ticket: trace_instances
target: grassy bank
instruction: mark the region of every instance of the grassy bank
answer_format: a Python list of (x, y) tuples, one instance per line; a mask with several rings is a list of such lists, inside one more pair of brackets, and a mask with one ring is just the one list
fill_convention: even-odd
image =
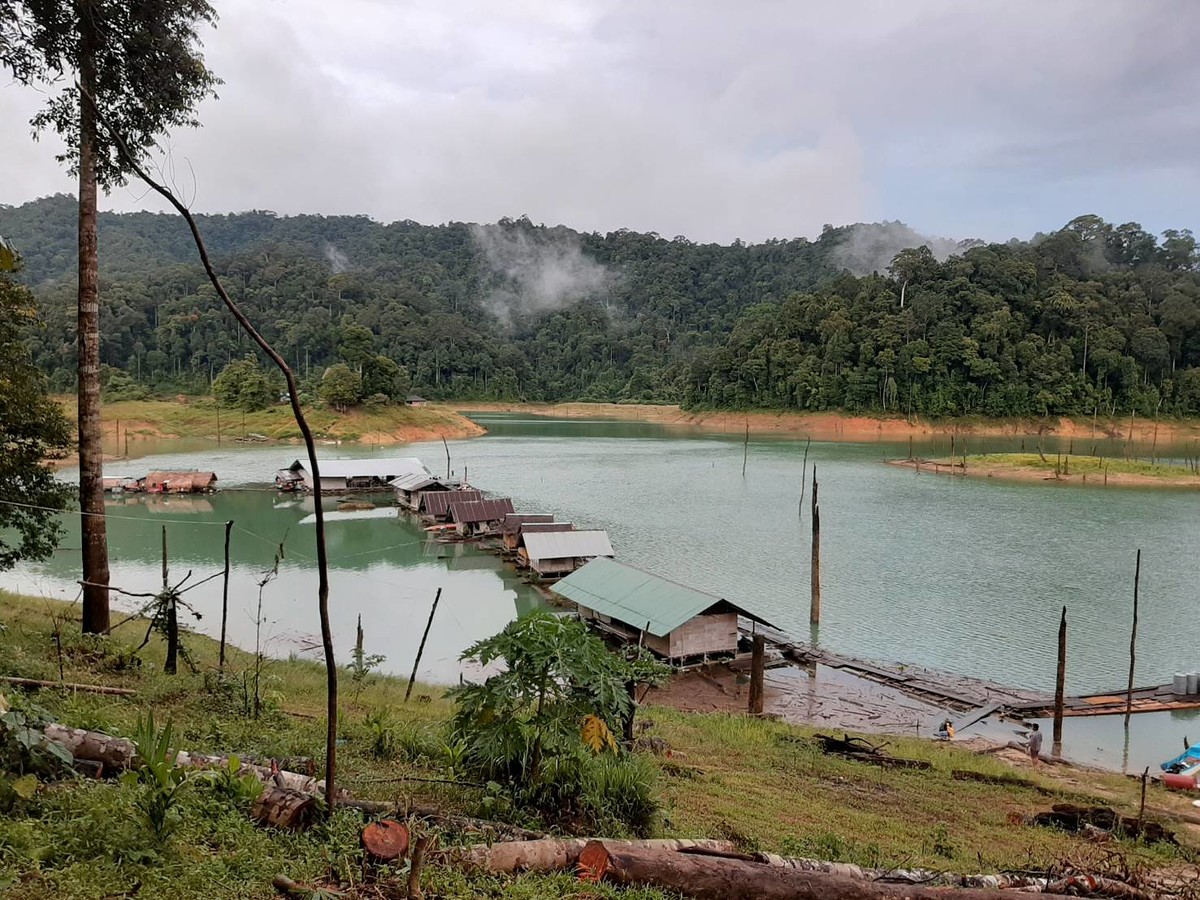
[[(175, 401), (155, 400), (121, 401), (104, 404), (103, 410), (106, 451), (116, 446), (116, 452), (123, 452), (126, 433), (131, 443), (146, 437), (188, 437), (217, 438), (218, 430), (226, 440), (249, 434), (259, 434), (274, 440), (297, 441), (302, 438), (288, 405), (279, 405), (248, 413), (226, 409), (219, 410), (212, 398), (190, 398), (181, 396)], [(342, 414), (324, 404), (305, 409), (310, 426), (320, 439), (382, 444), (468, 437), (484, 433), (482, 429), (452, 409), (439, 406), (415, 408), (402, 405), (351, 409)], [(60, 400), (71, 419), (75, 417), (76, 399), (65, 397)]]
[(964, 457), (923, 460), (895, 460), (896, 464), (949, 474), (1028, 481), (1050, 481), (1075, 484), (1164, 487), (1200, 487), (1200, 475), (1192, 466), (1168, 464), (1142, 459), (1109, 458), (1089, 455), (1022, 453), (970, 454)]
[[(1012, 776), (1012, 767), (992, 756), (912, 738), (890, 739), (889, 752), (930, 761), (930, 771), (890, 771), (821, 754), (810, 741), (811, 730), (735, 716), (688, 714), (651, 706), (640, 715), (671, 749), (671, 756), (646, 755), (657, 774), (655, 793), (663, 808), (658, 829), (664, 836), (727, 837), (751, 848), (882, 866), (921, 865), (952, 871), (1046, 868), (1067, 859), (1096, 859), (1094, 846), (1059, 832), (1019, 824), (1019, 818), (1061, 800), (1080, 802), (1096, 798), (1136, 814), (1138, 786), (1119, 776), (1088, 775), (1085, 785), (1044, 770), (1021, 784), (988, 784), (954, 778), (956, 769), (997, 777)], [(177, 832), (163, 844), (153, 841), (138, 815), (138, 786), (100, 782), (54, 785), (0, 818), (0, 894), (25, 898), (101, 898), (138, 890), (146, 897), (270, 897), (273, 874), (346, 887), (361, 878), (357, 814), (341, 810), (329, 823), (303, 834), (280, 834), (257, 828), (238, 810), (201, 787), (186, 788)], [(44, 690), (25, 699), (3, 684), (0, 690), (19, 705), (37, 704), (51, 720), (128, 736), (146, 710), (174, 721), (175, 745), (198, 751), (322, 758), (324, 669), (310, 661), (268, 661), (262, 674), (265, 709), (257, 720), (246, 709), (254, 659), (234, 650), (225, 676), (217, 676), (215, 642), (189, 634), (185, 643), (198, 671), (161, 675), (162, 648), (155, 638), (135, 662), (130, 653), (145, 633), (145, 622), (128, 622), (106, 641), (79, 637), (75, 606), (0, 593), (0, 674), (133, 687), (134, 698)], [(413, 780), (423, 778), (456, 780), (455, 749), (443, 739), (451, 705), (439, 689), (419, 685), (413, 702), (403, 704), (404, 681), (376, 675), (356, 683), (347, 673), (342, 680), (340, 780), (360, 797), (411, 802), (538, 827), (539, 823), (507, 809), (494, 788)], [(567, 876), (471, 877), (433, 867), (428, 884), (436, 897), (579, 897), (580, 884)], [(1123, 842), (1115, 845), (1130, 864), (1161, 866), (1179, 863), (1180, 851)], [(1151, 809), (1178, 800), (1151, 788)], [(589, 897), (618, 896), (604, 887), (588, 889)], [(658, 899), (657, 891), (639, 891), (619, 896)], [(442, 844), (466, 839), (447, 831)], [(56, 622), (61, 632), (61, 657), (55, 637)]]

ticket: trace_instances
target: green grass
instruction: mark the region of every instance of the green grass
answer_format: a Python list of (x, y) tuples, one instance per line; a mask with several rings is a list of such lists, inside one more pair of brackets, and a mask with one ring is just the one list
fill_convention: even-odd
[[(930, 760), (931, 772), (891, 771), (822, 755), (808, 739), (813, 730), (722, 714), (701, 715), (648, 706), (640, 715), (672, 747), (670, 757), (646, 757), (658, 768), (663, 836), (731, 838), (745, 847), (880, 866), (925, 865), (954, 872), (1045, 867), (1085, 851), (1086, 844), (1062, 833), (1010, 823), (1010, 815), (1027, 815), (1055, 801), (1034, 788), (955, 781), (950, 773), (957, 768), (999, 775), (1013, 771), (992, 757), (913, 738), (889, 738), (891, 753)], [(357, 814), (345, 810), (307, 834), (270, 833), (202, 787), (187, 787), (179, 829), (166, 845), (156, 846), (133, 810), (137, 787), (91, 781), (50, 788), (12, 815), (0, 815), (0, 895), (26, 898), (101, 898), (134, 889), (148, 897), (271, 897), (270, 878), (279, 872), (301, 881), (350, 885), (362, 878)], [(253, 657), (233, 650), (224, 680), (216, 676), (216, 645), (209, 639), (189, 634), (185, 642), (200, 671), (171, 677), (161, 673), (162, 648), (156, 639), (143, 652), (141, 665), (130, 667), (128, 649), (140, 642), (145, 624), (131, 622), (106, 641), (78, 636), (78, 609), (67, 604), (0, 593), (0, 674), (55, 680), (60, 674), (53, 619), (62, 626), (62, 674), (65, 680), (132, 687), (138, 695), (128, 698), (47, 689), (27, 696), (60, 723), (129, 736), (144, 711), (173, 721), (178, 745), (202, 752), (324, 757), (324, 670), (309, 660), (270, 661), (265, 670), (268, 711), (258, 721), (244, 714), (241, 683)], [(341, 680), (339, 783), (361, 797), (440, 806), (449, 811), (500, 816), (486, 789), (404, 779), (451, 777), (441, 735), (452, 708), (440, 689), (420, 685), (409, 704), (403, 704), (404, 680), (372, 675), (359, 689), (345, 673)], [(578, 897), (580, 884), (569, 876), (479, 877), (435, 867), (429, 870), (430, 890), (440, 897)], [(1115, 776), (1091, 780), (1087, 788), (1128, 813), (1137, 811), (1137, 785)], [(1121, 843), (1128, 860), (1144, 866), (1178, 862), (1176, 851)], [(376, 755), (379, 731), (367, 721), (381, 716), (394, 728), (387, 759)], [(1044, 789), (1076, 802), (1087, 799), (1046, 774), (1033, 775)], [(665, 895), (643, 890), (620, 895), (651, 900)], [(445, 832), (443, 845), (471, 838)], [(604, 887), (588, 896), (618, 896)], [(19, 693), (1, 684), (0, 691), (14, 699)], [(538, 825), (516, 814), (518, 824)]]
[(967, 470), (973, 466), (1034, 469), (1053, 473), (1060, 464), (1066, 464), (1065, 475), (1094, 475), (1102, 477), (1106, 470), (1110, 474), (1129, 474), (1157, 478), (1181, 478), (1198, 477), (1198, 473), (1186, 466), (1153, 463), (1145, 460), (1102, 457), (1087, 455), (1071, 455), (1045, 454), (1044, 460), (1038, 453), (1001, 453), (967, 455)]
[[(324, 404), (305, 409), (305, 414), (316, 437), (347, 440), (374, 439), (389, 435), (394, 440), (421, 440), (443, 435), (455, 437), (478, 433), (476, 426), (455, 411), (435, 406), (416, 408), (403, 405), (390, 405), (371, 409), (361, 407), (340, 413)], [(127, 427), (132, 439), (143, 436), (216, 437), (218, 430), (218, 408), (212, 397), (185, 398), (185, 402), (158, 400), (129, 400), (104, 403), (105, 440), (116, 439), (116, 421), (122, 422), (122, 435)], [(277, 440), (299, 440), (301, 435), (288, 405), (276, 405), (260, 411), (243, 413), (238, 410), (220, 409), (220, 431), (227, 440), (253, 432)], [(74, 417), (75, 398), (60, 398), (68, 417)]]

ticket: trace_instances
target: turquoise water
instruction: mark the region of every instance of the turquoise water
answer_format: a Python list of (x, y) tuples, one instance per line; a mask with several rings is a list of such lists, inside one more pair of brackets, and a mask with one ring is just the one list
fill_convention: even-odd
[[(909, 451), (902, 445), (813, 443), (807, 457), (821, 484), (823, 620), (816, 638), (829, 649), (872, 658), (913, 662), (1045, 691), (1053, 686), (1058, 615), (1066, 604), (1070, 623), (1068, 689), (1073, 693), (1115, 689), (1126, 679), (1135, 550), (1143, 548), (1137, 683), (1165, 683), (1175, 671), (1200, 670), (1200, 646), (1193, 627), (1200, 591), (1200, 493), (1033, 484), (937, 476), (882, 464)], [(744, 478), (742, 436), (671, 430), (645, 423), (491, 415), (478, 417), (489, 435), (450, 443), (451, 469), (485, 490), (513, 497), (517, 510), (553, 513), (580, 526), (608, 529), (619, 558), (735, 601), (802, 639), (809, 639), (809, 508), (799, 515), (804, 445), (793, 440), (751, 439)], [(141, 474), (154, 467), (215, 469), (225, 490), (211, 497), (115, 502), (110, 523), (113, 583), (140, 592), (159, 584), (159, 525), (167, 521), (173, 574), (200, 577), (220, 568), (224, 520), (235, 521), (230, 631), (238, 645), (253, 647), (259, 581), (281, 539), (286, 547), (279, 577), (263, 590), (266, 647), (273, 653), (306, 652), (317, 635), (310, 502), (236, 488), (269, 482), (275, 470), (298, 456), (298, 447), (190, 444), (184, 451), (111, 465), (108, 474)], [(387, 512), (331, 517), (329, 529), (335, 643), (343, 656), (352, 644), (356, 617), (363, 615), (367, 652), (387, 656), (384, 668), (407, 675), (435, 588), (445, 589), (420, 674), (445, 683), (458, 679), (460, 650), (538, 602), (532, 591), (495, 558), (466, 547), (433, 543), (404, 517)], [(73, 530), (53, 561), (2, 575), (4, 587), (69, 598), (77, 594), (78, 534)], [(1185, 730), (1200, 735), (1193, 717), (1141, 716), (1134, 719), (1150, 746), (1177, 747)], [(446, 468), (441, 442), (380, 451), (350, 447), (322, 448), (330, 455), (417, 455), (436, 472)], [(205, 618), (197, 626), (211, 633), (219, 620), (219, 580), (188, 594)], [(1069, 724), (1085, 743), (1112, 744), (1104, 726)], [(1020, 448), (1016, 438), (972, 442), (968, 452)], [(946, 453), (948, 440), (916, 445), (917, 452)]]

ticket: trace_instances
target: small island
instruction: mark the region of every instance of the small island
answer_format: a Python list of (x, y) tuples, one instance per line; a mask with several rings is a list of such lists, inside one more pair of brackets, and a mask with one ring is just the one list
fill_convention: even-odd
[(1091, 455), (1058, 454), (1021, 452), (980, 454), (932, 459), (911, 458), (890, 460), (888, 464), (914, 468), (917, 472), (981, 478), (998, 478), (1017, 481), (1045, 481), (1066, 484), (1136, 487), (1200, 487), (1200, 459), (1187, 459), (1184, 464), (1159, 462), (1155, 460), (1115, 458)]

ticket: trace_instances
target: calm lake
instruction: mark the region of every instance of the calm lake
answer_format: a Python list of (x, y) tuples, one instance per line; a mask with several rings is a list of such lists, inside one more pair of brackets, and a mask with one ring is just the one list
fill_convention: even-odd
[[(1143, 549), (1137, 684), (1167, 683), (1175, 672), (1200, 670), (1195, 613), (1200, 606), (1200, 494), (1183, 490), (1144, 490), (1017, 483), (938, 476), (883, 464), (884, 458), (908, 455), (905, 445), (813, 443), (807, 456), (820, 481), (824, 618), (816, 638), (829, 649), (871, 658), (913, 662), (1029, 688), (1052, 690), (1059, 611), (1066, 604), (1070, 625), (1068, 692), (1115, 690), (1127, 679), (1135, 549)], [(554, 512), (561, 520), (608, 530), (620, 559), (732, 600), (806, 641), (813, 638), (808, 624), (809, 508), (798, 516), (804, 442), (751, 438), (744, 478), (742, 434), (703, 434), (634, 422), (480, 414), (487, 436), (449, 443), (453, 470), (484, 490), (513, 497), (518, 511)], [(141, 475), (152, 468), (215, 469), (223, 492), (207, 497), (114, 499), (109, 526), (113, 584), (134, 592), (153, 590), (161, 583), (161, 526), (167, 527), (172, 582), (191, 572), (193, 582), (221, 570), (225, 520), (233, 520), (230, 634), (237, 645), (254, 648), (260, 583), (281, 542), (285, 550), (278, 577), (263, 588), (261, 642), (272, 655), (310, 651), (317, 638), (311, 502), (261, 489), (301, 448), (173, 441), (147, 446), (156, 455), (109, 465), (106, 475)], [(539, 601), (499, 559), (466, 546), (433, 543), (409, 519), (391, 510), (330, 515), (331, 601), (336, 646), (343, 660), (353, 644), (356, 617), (362, 615), (367, 653), (384, 655), (386, 670), (408, 675), (435, 590), (444, 590), (420, 672), (421, 678), (446, 683), (458, 680), (460, 651)], [(22, 592), (71, 599), (78, 593), (78, 518), (67, 517), (68, 536), (53, 560), (0, 575), (0, 585)], [(1128, 762), (1156, 763), (1175, 753), (1186, 733), (1200, 740), (1200, 716), (1188, 713), (1135, 715)], [(1120, 720), (1067, 721), (1067, 753), (1120, 766), (1124, 741)], [(441, 443), (393, 448), (325, 447), (327, 456), (416, 455), (437, 473), (447, 467)], [(185, 595), (203, 617), (196, 627), (211, 634), (219, 630), (220, 579)], [(969, 439), (968, 451), (1020, 449), (1021, 439)], [(916, 444), (918, 454), (946, 454), (949, 439)]]

